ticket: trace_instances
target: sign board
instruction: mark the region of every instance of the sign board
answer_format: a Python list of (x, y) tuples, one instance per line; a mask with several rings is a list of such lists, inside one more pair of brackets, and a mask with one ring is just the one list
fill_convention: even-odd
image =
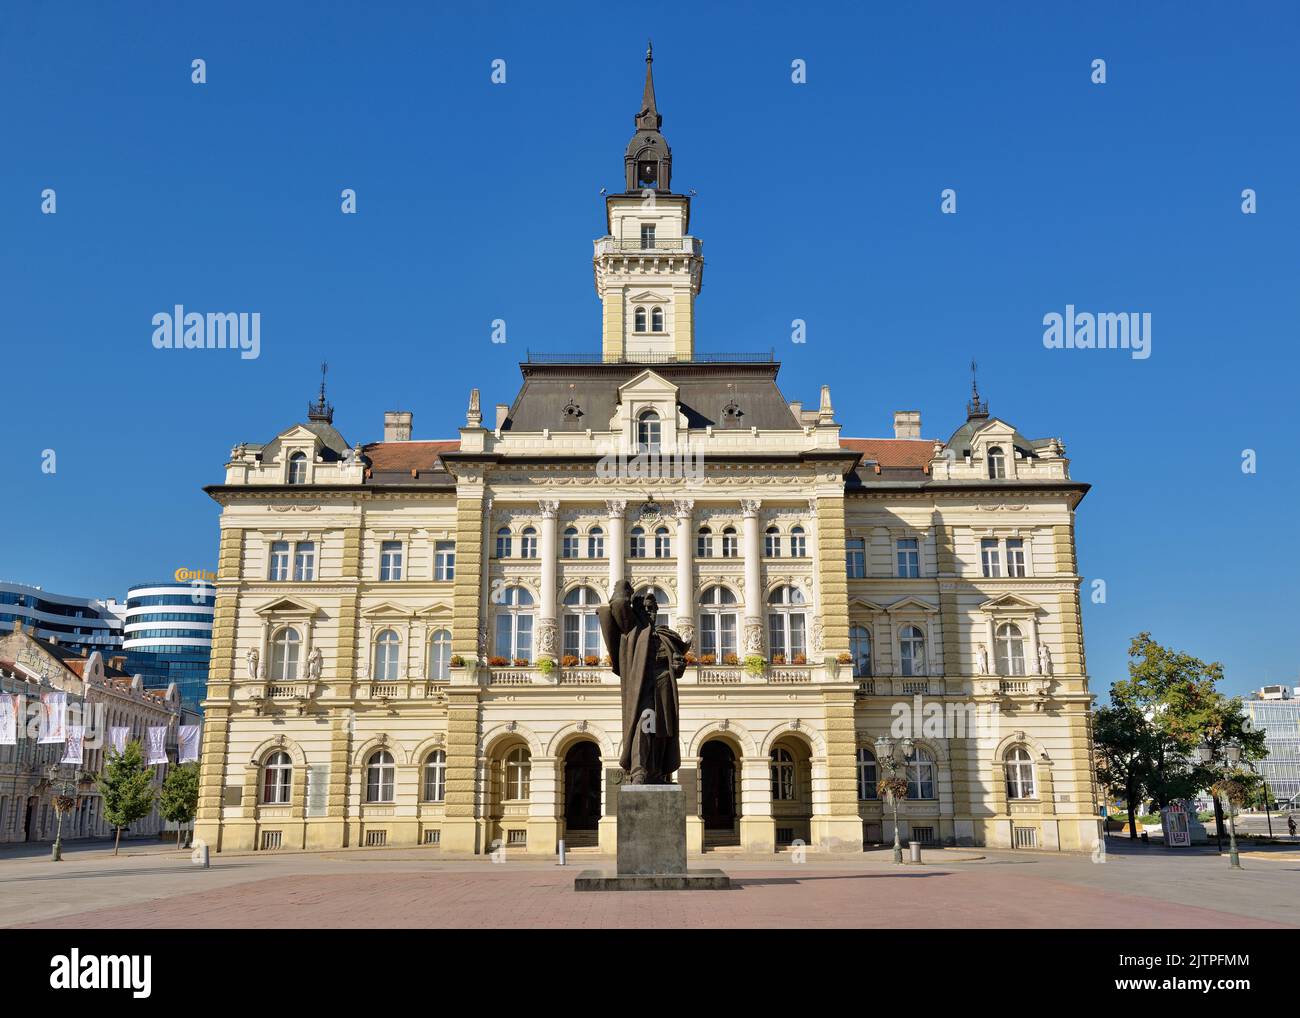
[(1187, 814), (1180, 802), (1175, 802), (1163, 811), (1162, 822), (1166, 845), (1170, 847), (1190, 847), (1191, 839)]

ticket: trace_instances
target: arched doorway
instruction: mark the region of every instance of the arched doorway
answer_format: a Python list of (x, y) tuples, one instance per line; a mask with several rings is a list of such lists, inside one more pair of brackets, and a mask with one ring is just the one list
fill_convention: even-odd
[(737, 806), (737, 763), (735, 753), (725, 741), (715, 739), (707, 742), (701, 748), (700, 782), (701, 786), (701, 815), (706, 843), (713, 844), (738, 843)]
[(769, 754), (772, 808), (775, 831), (775, 841), (778, 848), (789, 846), (798, 840), (807, 846), (811, 840), (811, 756), (809, 747), (802, 739), (793, 736), (780, 739), (774, 744)]
[(575, 845), (580, 841), (595, 845), (601, 812), (601, 789), (602, 771), (599, 750), (595, 742), (581, 741), (574, 744), (566, 753), (564, 759), (564, 811), (566, 834), (569, 844)]
[(25, 817), (25, 822), (24, 826), (25, 832), (24, 840), (29, 841), (36, 840), (36, 832), (34, 829), (35, 818), (38, 801), (37, 796), (33, 796), (28, 799)]

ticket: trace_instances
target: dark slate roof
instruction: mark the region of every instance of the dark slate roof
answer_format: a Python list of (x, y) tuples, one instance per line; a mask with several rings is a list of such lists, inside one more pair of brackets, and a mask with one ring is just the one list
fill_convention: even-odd
[[(606, 431), (618, 405), (618, 388), (649, 369), (678, 388), (679, 407), (687, 418), (689, 427), (796, 429), (801, 427), (775, 383), (779, 362), (745, 364), (681, 362), (649, 365), (633, 363), (586, 364), (520, 364), (524, 381), (502, 429), (532, 432), (549, 428), (553, 431)], [(733, 401), (740, 409), (738, 418), (723, 420), (723, 408)], [(581, 411), (573, 416), (563, 411), (571, 399)]]
[(1012, 428), (1013, 432), (1013, 445), (1025, 456), (1036, 456), (1036, 450), (1046, 447), (1050, 443), (1051, 439), (1029, 440), (1007, 422), (995, 417), (974, 417), (967, 420), (953, 435), (947, 443), (947, 447), (953, 449), (960, 458), (970, 450), (973, 437), (986, 427), (996, 422)]

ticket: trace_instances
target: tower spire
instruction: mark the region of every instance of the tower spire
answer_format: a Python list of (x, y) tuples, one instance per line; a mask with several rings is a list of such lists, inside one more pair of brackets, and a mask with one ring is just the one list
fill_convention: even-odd
[(637, 127), (642, 126), (642, 121), (650, 115), (654, 116), (656, 121), (655, 128), (660, 127), (661, 119), (657, 113), (652, 70), (653, 58), (652, 41), (648, 40), (646, 56), (646, 74), (641, 111), (637, 119)]
[(318, 399), (314, 402), (308, 402), (308, 419), (312, 421), (323, 421), (327, 423), (332, 423), (334, 407), (326, 402), (326, 384), (325, 380), (328, 369), (327, 361), (321, 363), (321, 380)]
[(972, 397), (968, 404), (968, 419), (987, 418), (989, 414), (987, 401), (981, 401), (977, 386), (977, 363), (973, 359), (970, 364), (972, 379)]
[(649, 189), (661, 192), (670, 192), (671, 172), (671, 150), (661, 132), (662, 118), (657, 109), (653, 77), (653, 43), (648, 41), (646, 53), (646, 70), (642, 101), (639, 112), (634, 116), (635, 132), (625, 151), (626, 188), (629, 193)]

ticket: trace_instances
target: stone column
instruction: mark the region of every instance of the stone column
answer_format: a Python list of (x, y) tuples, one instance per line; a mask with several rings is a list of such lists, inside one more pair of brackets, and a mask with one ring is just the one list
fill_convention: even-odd
[(677, 576), (677, 605), (675, 621), (675, 629), (683, 639), (693, 643), (695, 638), (693, 559), (694, 552), (692, 515), (694, 504), (693, 500), (682, 499), (673, 501), (677, 521), (676, 554)]
[(606, 549), (609, 560), (609, 575), (611, 592), (616, 584), (625, 578), (625, 562), (626, 552), (624, 526), (624, 515), (627, 504), (625, 499), (611, 499), (606, 502), (608, 514), (608, 543)]
[(761, 507), (761, 499), (742, 499), (744, 576), (745, 581), (743, 634), (739, 654), (741, 658), (749, 654), (762, 654), (764, 646), (762, 616), (764, 598), (761, 582), (761, 551), (758, 514)]
[(558, 500), (540, 500), (538, 504), (541, 515), (540, 564), (540, 594), (536, 640), (535, 658), (557, 658), (556, 575), (557, 543), (557, 521), (559, 505)]

